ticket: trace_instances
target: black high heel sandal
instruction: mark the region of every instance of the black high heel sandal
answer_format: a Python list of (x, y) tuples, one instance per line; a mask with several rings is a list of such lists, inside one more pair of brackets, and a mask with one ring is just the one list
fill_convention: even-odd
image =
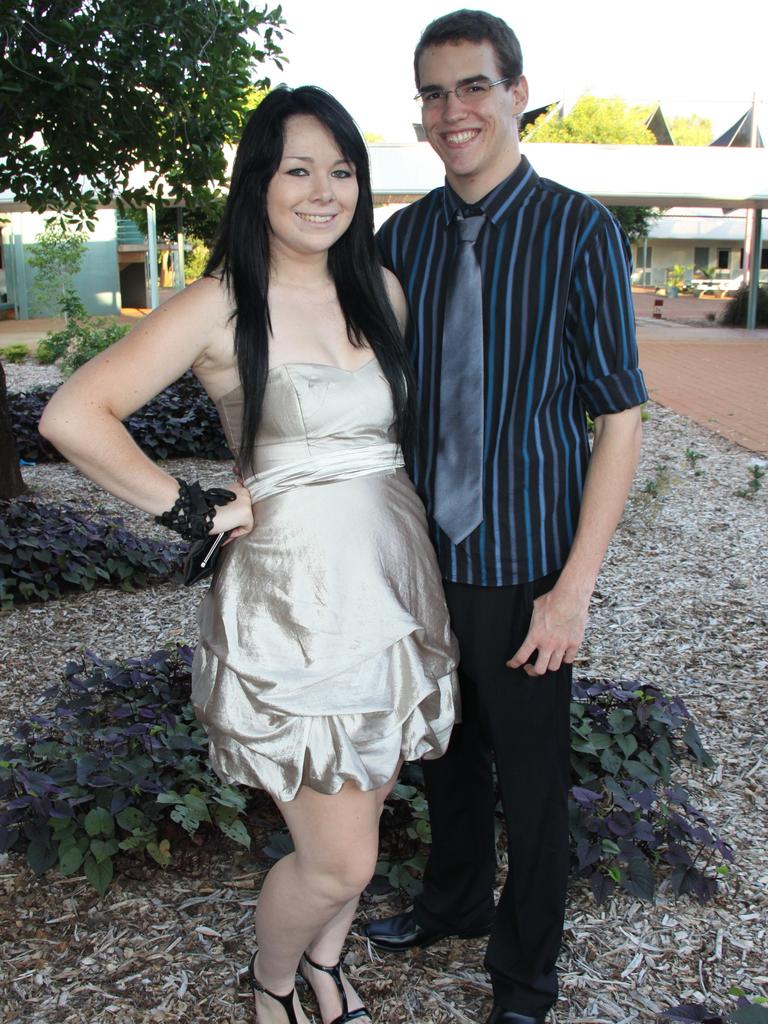
[(254, 966), (257, 952), (254, 952), (251, 958), (248, 970), (247, 980), (253, 993), (265, 994), (280, 1004), (285, 1011), (287, 1018), (288, 1024), (298, 1024), (293, 1004), (294, 1000), (295, 988), (288, 995), (282, 996), (272, 992), (264, 987), (257, 979), (254, 974)]
[[(351, 1021), (370, 1015), (364, 1005), (352, 1011), (348, 1010), (348, 1000), (341, 976), (340, 960), (332, 967), (321, 965), (310, 958), (308, 954), (304, 953), (303, 958), (311, 967), (328, 975), (332, 978), (336, 986), (342, 1005), (342, 1014), (334, 1019), (329, 1024), (347, 1024)], [(305, 980), (312, 987), (311, 983), (305, 974), (301, 972)]]

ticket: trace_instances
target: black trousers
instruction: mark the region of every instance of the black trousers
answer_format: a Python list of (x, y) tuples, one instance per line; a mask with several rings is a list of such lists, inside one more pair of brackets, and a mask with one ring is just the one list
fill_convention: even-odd
[(569, 783), (571, 665), (537, 678), (505, 666), (527, 634), (534, 598), (551, 589), (558, 576), (554, 574), (528, 584), (497, 589), (445, 582), (448, 605), (461, 653), (462, 722), (455, 727), (447, 753), (442, 758), (422, 762), (432, 825), (432, 849), (425, 872), (424, 887), (415, 904), (415, 919), (424, 927), (454, 931), (480, 929), (494, 918), (493, 892), (496, 870), (494, 761), (506, 825), (509, 855), (508, 874), (496, 911), (485, 962), (491, 976), (495, 1003), (524, 1015), (543, 1016), (557, 998), (556, 960), (561, 940), (569, 863), (567, 798)]

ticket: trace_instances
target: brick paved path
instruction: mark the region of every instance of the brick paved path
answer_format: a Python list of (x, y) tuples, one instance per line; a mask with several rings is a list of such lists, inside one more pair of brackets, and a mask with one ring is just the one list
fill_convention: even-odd
[(763, 455), (768, 455), (768, 330), (749, 331), (730, 328), (698, 327), (638, 318), (640, 362), (651, 399), (686, 416), (750, 450)]

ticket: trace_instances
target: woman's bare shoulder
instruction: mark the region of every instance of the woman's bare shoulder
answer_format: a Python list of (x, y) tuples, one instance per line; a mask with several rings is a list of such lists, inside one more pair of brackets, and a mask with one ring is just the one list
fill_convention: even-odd
[(174, 312), (198, 312), (205, 309), (209, 314), (223, 313), (228, 315), (232, 310), (233, 302), (225, 282), (219, 276), (207, 276), (200, 278), (188, 285), (164, 304)]

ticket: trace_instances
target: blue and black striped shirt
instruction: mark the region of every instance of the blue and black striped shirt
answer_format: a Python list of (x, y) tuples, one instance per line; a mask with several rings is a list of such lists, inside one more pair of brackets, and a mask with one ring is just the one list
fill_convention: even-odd
[(377, 235), (384, 263), (399, 278), (410, 304), (409, 344), (416, 369), (419, 424), (410, 462), (415, 485), (425, 504), (443, 575), (447, 580), (486, 586), (512, 585), (540, 578), (563, 566), (574, 537), (589, 454), (585, 409), (594, 417), (631, 408), (648, 399), (638, 361), (629, 277), (631, 255), (625, 235), (611, 214), (599, 202), (538, 176), (524, 156), (514, 173), (475, 205), (488, 217), (475, 246), (482, 270), (485, 360), (484, 522), (466, 539), (455, 546), (432, 519), (442, 333), (447, 281), (457, 239), (450, 225), (462, 202), (449, 186), (437, 189), (387, 220)]

